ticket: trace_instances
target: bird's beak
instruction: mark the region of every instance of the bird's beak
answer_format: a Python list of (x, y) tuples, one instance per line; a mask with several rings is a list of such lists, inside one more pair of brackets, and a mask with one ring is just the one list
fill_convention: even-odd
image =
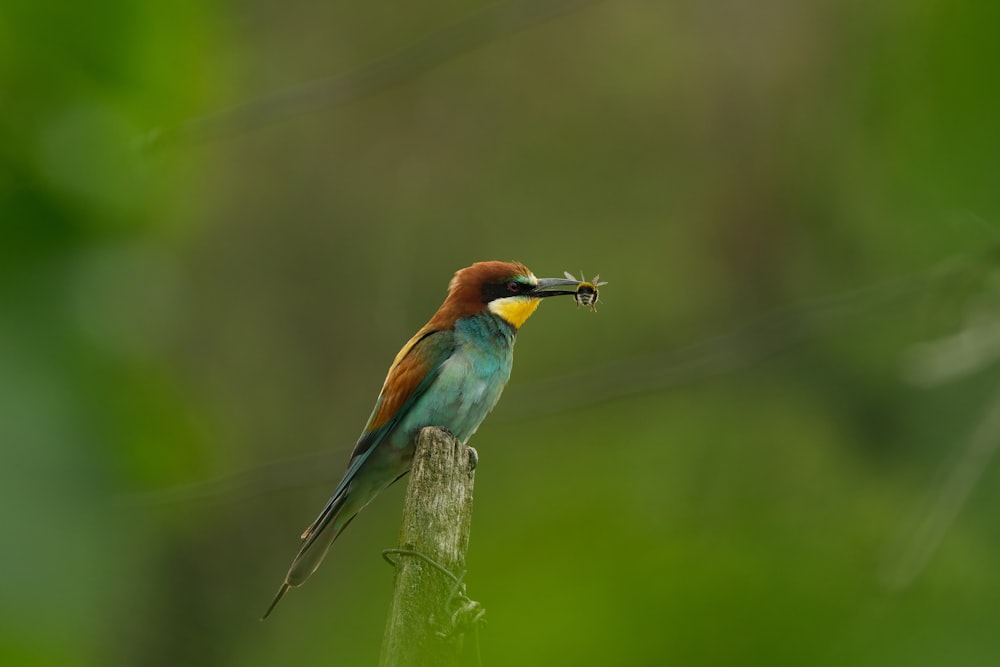
[(563, 295), (575, 295), (577, 286), (581, 284), (579, 281), (561, 278), (544, 278), (538, 280), (537, 284), (530, 293), (530, 296), (540, 298)]

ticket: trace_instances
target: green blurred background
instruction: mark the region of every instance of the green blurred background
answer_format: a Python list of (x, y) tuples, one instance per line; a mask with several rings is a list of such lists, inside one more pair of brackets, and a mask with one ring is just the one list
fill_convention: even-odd
[[(7, 0), (0, 9), (0, 659), (4, 665), (369, 665), (377, 660), (393, 574), (378, 554), (395, 543), (403, 485), (382, 496), (353, 524), (309, 585), (292, 593), (265, 624), (258, 621), (309, 523), (335, 484), (397, 349), (435, 311), (453, 271), (481, 259), (519, 259), (541, 276), (598, 272), (608, 281), (596, 316), (566, 301), (546, 303), (522, 332), (507, 394), (473, 440), (480, 453), (468, 592), (489, 611), (481, 642), (485, 665), (996, 665), (1000, 655), (1000, 471), (993, 452), (1000, 441), (998, 224), (1000, 5), (929, 0), (800, 3), (789, 0), (513, 4), (489, 11), (478, 2), (99, 2), (94, 5)], [(387, 62), (392, 76), (331, 80), (421, 42)], [(240, 113), (211, 114), (249, 102)]]

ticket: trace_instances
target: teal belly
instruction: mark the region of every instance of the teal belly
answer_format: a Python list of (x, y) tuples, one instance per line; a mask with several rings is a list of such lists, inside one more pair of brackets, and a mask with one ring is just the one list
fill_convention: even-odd
[(489, 313), (460, 322), (456, 327), (456, 351), (442, 365), (438, 377), (402, 420), (392, 439), (394, 445), (405, 446), (404, 439), (411, 437), (414, 431), (424, 426), (442, 426), (463, 442), (467, 442), (498, 401), (511, 373), (514, 333), (511, 327)]
[(344, 516), (352, 516), (369, 502), (378, 492), (409, 471), (413, 456), (415, 434), (425, 426), (444, 427), (463, 443), (467, 443), (499, 399), (511, 373), (514, 329), (489, 313), (462, 321), (455, 329), (455, 349), (449, 358), (442, 363), (438, 375), (381, 442), (374, 447), (350, 480), (350, 509)]

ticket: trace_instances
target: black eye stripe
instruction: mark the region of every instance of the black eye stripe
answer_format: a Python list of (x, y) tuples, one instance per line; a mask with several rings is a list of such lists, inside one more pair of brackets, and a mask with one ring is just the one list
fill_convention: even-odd
[(484, 284), (482, 288), (483, 300), (485, 304), (496, 299), (524, 294), (530, 291), (533, 286), (518, 279), (508, 279), (498, 283)]

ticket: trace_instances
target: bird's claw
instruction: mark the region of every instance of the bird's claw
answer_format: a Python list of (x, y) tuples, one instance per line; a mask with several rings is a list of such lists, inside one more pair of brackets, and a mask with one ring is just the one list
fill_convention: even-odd
[(469, 468), (470, 472), (475, 471), (478, 465), (478, 461), (479, 459), (477, 450), (474, 447), (468, 446), (469, 458)]

